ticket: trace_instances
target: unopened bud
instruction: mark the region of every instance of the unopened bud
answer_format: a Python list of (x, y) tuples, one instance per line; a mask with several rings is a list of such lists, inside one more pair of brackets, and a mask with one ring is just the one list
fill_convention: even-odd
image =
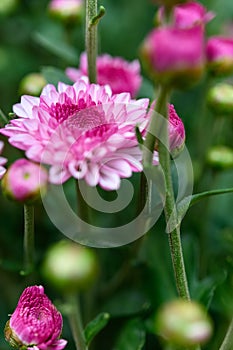
[(206, 53), (207, 57), (208, 67), (211, 73), (216, 76), (228, 75), (232, 74), (233, 70), (233, 39), (229, 38), (214, 36), (209, 39), (207, 43)]
[(47, 186), (48, 179), (48, 175), (46, 169), (41, 166), (26, 159), (18, 159), (10, 166), (5, 174), (2, 179), (2, 185), (3, 193), (9, 198), (16, 201), (24, 203), (31, 203), (37, 200), (41, 195), (45, 193)]
[(207, 163), (213, 167), (213, 168), (222, 169), (226, 169), (233, 168), (233, 150), (232, 148), (220, 145), (219, 145), (211, 148), (207, 153)]
[(97, 258), (93, 250), (73, 242), (64, 240), (53, 245), (48, 251), (42, 267), (42, 274), (49, 283), (60, 290), (64, 292), (68, 291), (69, 292), (87, 289), (91, 286), (97, 277), (98, 269), (98, 263)]
[(205, 311), (198, 303), (182, 300), (175, 300), (164, 305), (159, 311), (156, 318), (156, 332), (167, 342), (177, 346), (188, 347), (203, 343), (207, 341), (211, 335), (212, 331), (212, 325), (210, 320)]
[(19, 89), (20, 93), (20, 95), (24, 95), (24, 94), (28, 95), (39, 96), (43, 88), (46, 84), (47, 83), (45, 79), (42, 74), (36, 73), (32, 73), (27, 75), (21, 80)]
[(207, 96), (207, 103), (212, 112), (217, 115), (233, 115), (233, 86), (229, 84), (225, 83), (220, 83), (210, 89)]
[(1, 0), (0, 3), (0, 15), (7, 15), (11, 13), (16, 9), (18, 2), (18, 0)]
[(158, 80), (163, 84), (170, 85), (175, 87), (184, 88), (188, 87), (198, 81), (202, 76), (204, 65), (204, 33), (203, 28), (199, 25), (186, 29), (174, 28), (161, 28), (155, 29), (147, 36), (142, 45), (141, 50), (141, 57), (144, 65), (152, 79)]

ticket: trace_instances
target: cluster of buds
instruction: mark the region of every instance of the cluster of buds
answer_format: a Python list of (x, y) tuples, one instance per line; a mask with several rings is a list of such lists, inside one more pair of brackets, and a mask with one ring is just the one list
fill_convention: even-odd
[(166, 4), (158, 10), (157, 22), (159, 23), (159, 27), (152, 30), (145, 39), (141, 47), (141, 57), (145, 67), (148, 71), (152, 78), (166, 85), (182, 88), (191, 85), (200, 80), (206, 68), (215, 75), (230, 74), (233, 70), (233, 39), (221, 37), (213, 37), (206, 41), (205, 34), (205, 24), (213, 18), (214, 14), (206, 10), (204, 6), (194, 1), (190, 1), (183, 4), (173, 4), (172, 15), (169, 23), (166, 23), (165, 9)]

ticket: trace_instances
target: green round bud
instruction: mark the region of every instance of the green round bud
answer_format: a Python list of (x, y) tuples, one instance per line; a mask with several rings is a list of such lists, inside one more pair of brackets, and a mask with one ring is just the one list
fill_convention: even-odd
[(71, 241), (62, 240), (51, 247), (48, 251), (42, 266), (42, 274), (47, 281), (56, 288), (64, 292), (73, 292), (81, 290), (88, 289), (93, 283), (95, 281), (98, 274), (98, 261), (93, 249), (85, 247)]
[(225, 83), (220, 83), (210, 89), (207, 96), (207, 103), (212, 112), (217, 115), (232, 115), (233, 117), (233, 86), (229, 84)]
[(21, 80), (19, 88), (20, 95), (26, 94), (28, 95), (39, 96), (43, 88), (47, 83), (47, 82), (41, 73), (32, 73), (27, 75)]
[(206, 342), (212, 334), (212, 324), (208, 316), (203, 308), (198, 303), (182, 300), (181, 299), (167, 303), (159, 310), (157, 314), (155, 323), (156, 331), (164, 340), (173, 345), (185, 347), (189, 347)]
[(233, 150), (232, 148), (220, 145), (219, 146), (215, 146), (208, 150), (206, 158), (207, 159), (207, 163), (213, 167), (214, 168), (222, 169), (226, 169), (233, 168)]
[(0, 3), (0, 15), (7, 15), (11, 13), (16, 9), (18, 2), (18, 0), (1, 0)]

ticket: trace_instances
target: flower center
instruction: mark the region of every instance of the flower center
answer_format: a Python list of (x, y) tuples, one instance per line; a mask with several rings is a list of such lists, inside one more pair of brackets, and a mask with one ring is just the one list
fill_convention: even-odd
[(80, 110), (75, 113), (71, 116), (69, 118), (67, 121), (67, 126), (71, 129), (91, 130), (96, 127), (106, 124), (105, 114), (104, 113), (100, 108), (99, 106), (89, 108)]

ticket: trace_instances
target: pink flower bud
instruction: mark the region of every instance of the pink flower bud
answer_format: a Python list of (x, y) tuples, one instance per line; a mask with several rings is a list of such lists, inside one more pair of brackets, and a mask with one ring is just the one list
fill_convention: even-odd
[[(5, 167), (3, 166), (6, 164), (7, 160), (6, 158), (0, 156), (0, 179), (2, 178), (6, 171)], [(4, 145), (3, 141), (0, 141), (0, 153), (1, 155)]]
[(227, 38), (218, 36), (214, 36), (209, 39), (207, 43), (206, 53), (207, 57), (208, 65), (211, 72), (215, 75), (227, 75), (232, 73), (233, 71), (233, 39), (231, 38)]
[(201, 4), (198, 2), (194, 1), (190, 1), (188, 2), (183, 4), (177, 5), (174, 9), (174, 26), (178, 28), (186, 28), (191, 27), (195, 25), (202, 24), (204, 24), (208, 22), (214, 17), (214, 13), (210, 12), (207, 12), (205, 7)]
[[(181, 29), (190, 28), (197, 25), (203, 25), (208, 22), (215, 16), (213, 12), (207, 12), (205, 7), (201, 4), (198, 2), (194, 1), (191, 1), (175, 6), (173, 10), (172, 23), (173, 28), (179, 28)], [(164, 20), (164, 7), (162, 7), (158, 10), (157, 17), (157, 21), (160, 25)]]
[(202, 75), (204, 67), (204, 32), (202, 26), (196, 26), (186, 29), (172, 28), (166, 27), (153, 30), (146, 38), (142, 46), (141, 52), (145, 65), (152, 77), (167, 85), (172, 85), (176, 87), (185, 87), (191, 85), (199, 80)]
[(84, 5), (84, 1), (82, 0), (51, 0), (48, 9), (50, 14), (58, 19), (62, 20), (63, 21), (72, 21), (78, 19), (82, 16)]
[(42, 167), (38, 164), (32, 162), (26, 159), (18, 159), (10, 166), (2, 180), (2, 186), (4, 194), (11, 199), (21, 202), (32, 202), (39, 198), (40, 194), (46, 190), (47, 185), (48, 177), (46, 169)]
[(169, 106), (169, 136), (170, 150), (172, 154), (173, 157), (175, 157), (180, 153), (184, 146), (185, 140), (185, 130), (184, 125), (181, 119), (177, 114), (173, 105), (171, 103)]
[(44, 350), (48, 349), (53, 350), (61, 350), (65, 348), (67, 341), (63, 339), (59, 339), (62, 329), (62, 317), (59, 311), (55, 307), (46, 295), (42, 286), (33, 286), (25, 288), (20, 298), (17, 306), (10, 318), (5, 327), (5, 337), (12, 347), (39, 350)]

